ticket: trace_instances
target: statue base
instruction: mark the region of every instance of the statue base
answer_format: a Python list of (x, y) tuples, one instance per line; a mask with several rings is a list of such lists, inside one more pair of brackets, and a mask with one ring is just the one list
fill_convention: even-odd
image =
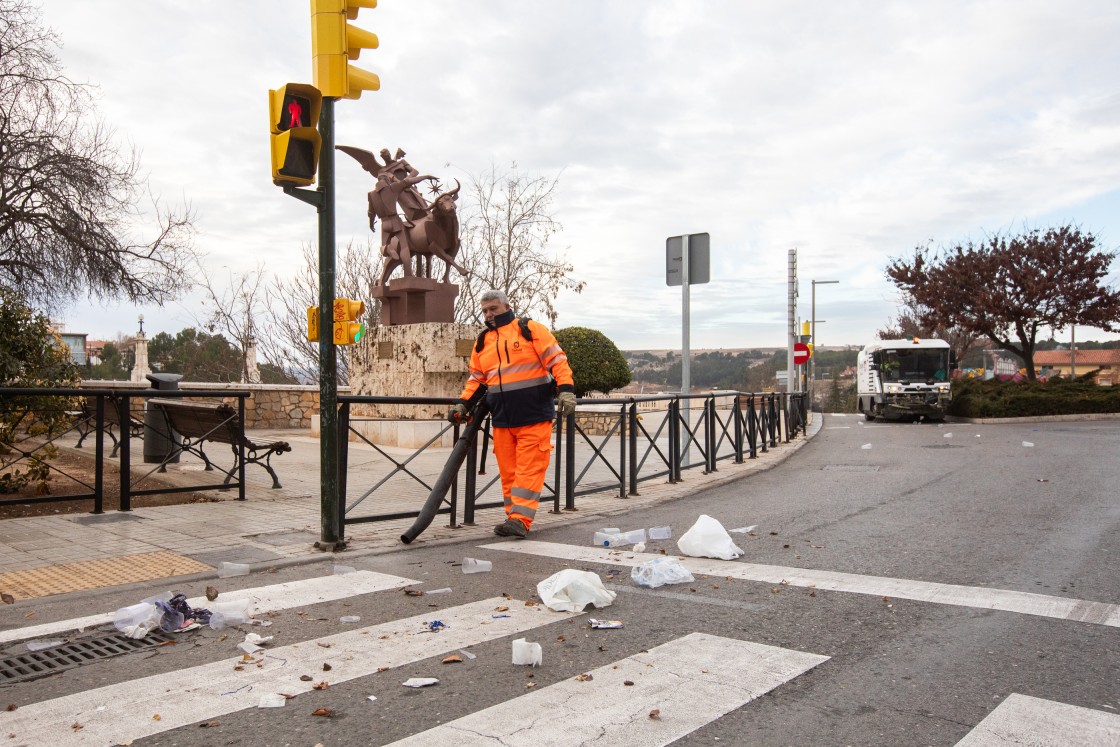
[[(472, 326), (449, 323), (424, 323), (372, 327), (360, 345), (353, 349), (350, 363), (349, 382), (352, 394), (371, 396), (445, 398), (457, 397), (466, 381), (469, 357), (479, 329)], [(421, 447), (443, 427), (449, 404), (377, 404), (352, 405), (351, 425), (372, 442), (386, 445)], [(440, 445), (451, 446), (450, 431), (441, 440)]]
[(393, 279), (384, 286), (375, 286), (370, 295), (381, 302), (381, 325), (388, 326), (428, 323), (453, 323), (455, 299), (458, 293), (458, 286), (451, 283), (443, 283), (433, 279), (413, 276)]

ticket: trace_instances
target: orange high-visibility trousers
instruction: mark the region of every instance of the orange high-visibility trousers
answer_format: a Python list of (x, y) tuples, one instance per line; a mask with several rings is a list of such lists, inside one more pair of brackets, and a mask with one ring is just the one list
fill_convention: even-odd
[(507, 517), (521, 521), (528, 530), (534, 520), (550, 459), (552, 422), (547, 421), (530, 425), (508, 428), (494, 428), (492, 432), (494, 451), (499, 469)]

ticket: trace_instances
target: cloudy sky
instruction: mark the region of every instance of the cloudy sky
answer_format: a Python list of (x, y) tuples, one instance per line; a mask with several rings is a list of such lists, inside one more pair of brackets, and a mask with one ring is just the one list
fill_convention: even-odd
[[(571, 261), (587, 290), (559, 298), (560, 324), (599, 328), (625, 349), (680, 347), (682, 290), (665, 285), (665, 238), (686, 233), (711, 234), (711, 283), (691, 288), (692, 348), (778, 346), (786, 344), (786, 252), (796, 247), (801, 281), (799, 316), (809, 319), (811, 279), (841, 281), (817, 288), (818, 343), (863, 344), (896, 312), (894, 289), (883, 277), (886, 263), (923, 243), (943, 244), (1070, 221), (1098, 235), (1105, 249), (1120, 248), (1120, 5), (1112, 0), (835, 1), (673, 0), (383, 0), (354, 23), (379, 35), (380, 49), (365, 52), (356, 64), (381, 76), (382, 89), (336, 106), (337, 143), (372, 149), (403, 147), (416, 167), (450, 180), (516, 162), (523, 172), (561, 178), (554, 213), (564, 229), (551, 248)], [(302, 244), (316, 241), (315, 212), (270, 184), (267, 90), (287, 82), (311, 82), (309, 2), (300, 0), (43, 0), (44, 21), (61, 35), (66, 73), (99, 86), (98, 108), (123, 139), (139, 148), (154, 191), (169, 203), (190, 202), (197, 213), (197, 243), (215, 272), (250, 270), (262, 262), (280, 275), (294, 275)], [(137, 313), (144, 313), (146, 332), (175, 332), (192, 322), (190, 297), (165, 309), (77, 305), (65, 313), (66, 328), (104, 339), (135, 331)], [(338, 160), (338, 242), (365, 241), (368, 175), (343, 157)], [(1116, 337), (1079, 327), (1077, 339)]]

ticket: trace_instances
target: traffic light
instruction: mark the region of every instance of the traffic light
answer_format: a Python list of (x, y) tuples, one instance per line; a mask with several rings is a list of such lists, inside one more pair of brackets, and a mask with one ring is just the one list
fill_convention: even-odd
[(308, 329), (307, 338), (309, 342), (319, 342), (319, 307), (314, 306), (312, 307), (307, 307), (307, 317)]
[(350, 345), (359, 341), (365, 335), (365, 324), (356, 320), (365, 312), (365, 305), (363, 301), (344, 299), (335, 299), (333, 306), (333, 337), (335, 345)]
[(269, 92), (271, 158), (273, 183), (279, 186), (307, 186), (315, 182), (318, 161), (321, 145), (321, 138), (317, 128), (323, 95), (314, 87), (306, 84), (289, 83)]
[(362, 49), (379, 47), (378, 37), (374, 33), (349, 25), (346, 20), (355, 20), (361, 8), (375, 8), (378, 0), (311, 0), (311, 14), (313, 69), (313, 83), (327, 97), (358, 99), (364, 90), (378, 91), (381, 84), (377, 75), (349, 65), (347, 61), (358, 59)]

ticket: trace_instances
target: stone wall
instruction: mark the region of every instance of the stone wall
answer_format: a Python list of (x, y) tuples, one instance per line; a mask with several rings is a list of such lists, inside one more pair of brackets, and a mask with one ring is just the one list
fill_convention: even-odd
[[(319, 413), (319, 386), (269, 385), (261, 384), (180, 382), (180, 389), (184, 391), (198, 390), (219, 391), (227, 390), (238, 391), (248, 391), (251, 395), (245, 402), (246, 424), (246, 429), (311, 429), (312, 416)], [(84, 381), (82, 386), (90, 388), (126, 389), (133, 391), (150, 389), (147, 384), (134, 384), (130, 382)], [(350, 387), (338, 387), (338, 394), (350, 394)], [(237, 398), (231, 397), (222, 400), (236, 406)]]

